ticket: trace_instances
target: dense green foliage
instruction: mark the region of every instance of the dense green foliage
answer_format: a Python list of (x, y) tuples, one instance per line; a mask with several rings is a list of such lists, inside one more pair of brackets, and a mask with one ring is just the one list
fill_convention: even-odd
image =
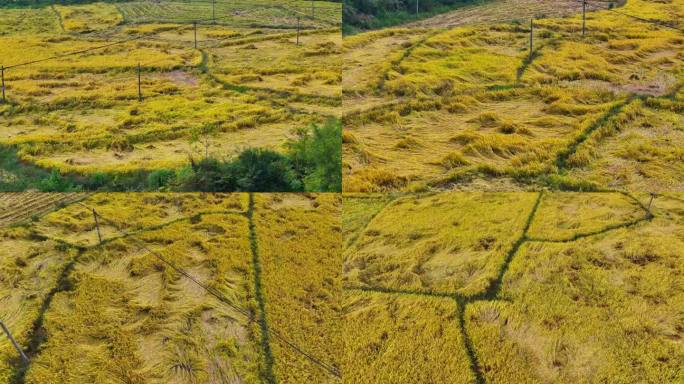
[(0, 190), (14, 191), (18, 190), (35, 189), (45, 192), (63, 192), (87, 190), (133, 191), (150, 191), (167, 190), (216, 192), (221, 191), (252, 191), (256, 192), (275, 191), (337, 192), (341, 190), (341, 123), (337, 120), (331, 120), (325, 124), (297, 130), (297, 137), (286, 144), (286, 153), (260, 148), (248, 148), (235, 157), (222, 159), (210, 156), (200, 159), (191, 159), (190, 164), (178, 170), (162, 169), (151, 172), (137, 172), (117, 174), (100, 172), (88, 177), (62, 174), (56, 170), (49, 171), (21, 163), (9, 146), (0, 151), (0, 164), (21, 177), (3, 181), (0, 177)]
[(321, 127), (313, 126), (311, 130), (299, 130), (299, 140), (291, 142), (288, 146), (290, 156), (295, 171), (298, 175), (306, 191), (321, 191), (332, 192), (341, 190), (341, 148), (342, 144), (341, 133), (341, 122), (332, 120)]
[[(374, 29), (392, 26), (420, 18), (426, 17), (449, 10), (477, 2), (481, 2), (484, 0), (371, 0), (344, 0), (343, 21), (345, 33), (354, 32), (355, 30)], [(418, 15), (416, 15), (416, 4), (418, 9)]]
[(62, 0), (0, 0), (0, 7), (5, 7), (9, 8), (18, 7), (38, 7), (54, 5), (85, 4), (97, 2), (124, 2), (130, 0)]

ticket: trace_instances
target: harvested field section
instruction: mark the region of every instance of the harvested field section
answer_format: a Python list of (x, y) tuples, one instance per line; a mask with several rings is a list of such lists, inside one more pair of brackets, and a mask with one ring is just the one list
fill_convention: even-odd
[[(270, 342), (275, 362), (273, 369), (275, 377), (279, 382), (326, 383), (335, 383), (340, 370), (339, 352), (342, 347), (343, 335), (341, 331), (341, 287), (342, 242), (339, 218), (341, 206), (341, 196), (332, 194), (307, 195), (301, 194), (261, 194), (255, 196), (253, 218), (259, 269), (262, 277), (261, 294), (264, 302), (269, 327), (276, 330), (270, 332)], [(295, 352), (280, 339), (283, 335), (317, 358), (322, 364), (316, 363)]]
[[(343, 366), (345, 383), (448, 383), (465, 384), (474, 382), (474, 376), (470, 369), (470, 362), (463, 346), (464, 342), (459, 330), (459, 317), (456, 303), (452, 299), (423, 296), (387, 295), (370, 292), (362, 292), (350, 291), (345, 294), (345, 318), (344, 323), (345, 345)], [(406, 348), (407, 344), (412, 347), (409, 353)]]
[[(680, 367), (684, 361), (684, 348), (681, 343), (684, 294), (682, 279), (684, 266), (684, 196), (674, 193), (661, 195), (609, 193), (596, 194), (574, 193), (510, 194), (490, 193), (468, 203), (464, 193), (442, 193), (423, 196), (424, 201), (455, 201), (460, 223), (467, 223), (463, 212), (477, 212), (481, 221), (493, 217), (500, 227), (483, 224), (475, 225), (476, 231), (451, 228), (452, 238), (432, 238), (435, 248), (447, 246), (465, 250), (489, 228), (496, 229), (498, 236), (511, 234), (513, 239), (505, 257), (497, 264), (499, 271), (480, 294), (468, 295), (452, 286), (440, 291), (382, 286), (387, 275), (404, 264), (403, 256), (383, 251), (368, 260), (364, 278), (374, 284), (359, 285), (347, 277), (345, 281), (345, 329), (353, 334), (345, 350), (345, 370), (383, 375), (379, 382), (411, 382), (410, 376), (433, 375), (421, 382), (454, 382), (454, 377), (468, 383), (589, 383), (678, 382), (683, 379)], [(403, 202), (416, 201), (412, 196), (396, 200), (372, 220), (364, 236), (378, 223), (391, 223), (399, 234), (391, 237), (378, 231), (373, 242), (387, 249), (397, 247), (412, 255), (424, 238), (415, 234), (416, 216), (393, 208)], [(366, 256), (362, 237), (345, 250), (345, 266)], [(522, 213), (527, 221), (516, 234), (514, 225), (507, 221)], [(355, 221), (363, 218), (357, 213), (345, 230), (355, 231)], [(425, 214), (435, 218), (441, 216), (414, 203)], [(449, 272), (448, 265), (440, 265), (433, 275)], [(438, 376), (452, 369), (459, 371), (446, 378)], [(346, 272), (354, 279), (359, 274), (347, 268)], [(450, 360), (436, 355), (447, 350)], [(442, 205), (441, 215), (453, 211)], [(452, 325), (460, 332), (449, 334)], [(480, 267), (479, 273), (487, 273), (487, 269)]]
[(581, 11), (581, 3), (574, 0), (499, 0), (479, 2), (475, 5), (468, 6), (413, 23), (408, 26), (424, 28), (447, 28), (457, 26), (483, 23), (500, 22), (504, 20), (512, 21), (523, 20), (528, 20), (533, 17), (550, 17), (576, 14)]
[(542, 199), (533, 223), (528, 232), (528, 236), (532, 239), (541, 239), (562, 241), (575, 238), (577, 236), (599, 231), (609, 227), (616, 226), (644, 218), (644, 209), (631, 197), (626, 195), (613, 193), (555, 193), (545, 195)]
[(15, 225), (29, 220), (33, 220), (53, 210), (59, 209), (68, 204), (87, 197), (86, 193), (50, 193), (29, 192), (25, 193), (0, 193), (0, 227)]
[(684, 350), (681, 343), (684, 300), (682, 284), (684, 237), (679, 216), (679, 225), (660, 218), (634, 228), (625, 228), (593, 238), (587, 238), (566, 244), (529, 243), (522, 247), (520, 253), (511, 266), (501, 291), (505, 301), (475, 304), (467, 310), (467, 325), (488, 382), (508, 381), (574, 383), (579, 381), (624, 383), (631, 382), (677, 382), (683, 379), (681, 368), (684, 358)]
[(344, 268), (346, 284), (351, 286), (413, 292), (456, 293), (466, 296), (472, 296), (483, 293), (496, 277), (507, 254), (520, 236), (536, 197), (532, 194), (444, 194), (398, 198), (371, 221), (351, 248), (347, 249)]
[(0, 382), (5, 383), (209, 383), (336, 382), (340, 374), (336, 354), (341, 348), (339, 313), (341, 305), (341, 240), (339, 220), (340, 198), (331, 194), (311, 195), (189, 194), (132, 193), (126, 194), (94, 194), (25, 224), (0, 230), (0, 316), (30, 360), (25, 368), (8, 339), (0, 335)]
[[(547, 189), (579, 191), (621, 190), (666, 192), (683, 190), (680, 143), (684, 57), (680, 54), (683, 42), (677, 24), (684, 14), (684, 8), (675, 2), (633, 0), (609, 5), (589, 1), (586, 29), (582, 34), (581, 3), (517, 2), (525, 5), (504, 12), (509, 1), (495, 1), (469, 6), (433, 19), (444, 28), (424, 29), (421, 23), (357, 34), (345, 40), (344, 57), (348, 59), (349, 80), (344, 79), (343, 104), (348, 107), (343, 118), (343, 191), (353, 192), (501, 191)], [(518, 12), (538, 15), (534, 22), (514, 20)], [(492, 9), (502, 18), (487, 18)]]
[[(49, 302), (53, 289), (57, 284), (65, 270), (77, 253), (74, 249), (70, 249), (55, 241), (36, 239), (28, 229), (20, 228), (0, 228), (0, 320), (12, 331), (15, 338), (23, 341), (23, 344), (32, 348), (38, 339), (32, 334), (36, 321), (42, 317), (45, 303)], [(20, 364), (19, 358), (9, 341), (2, 332), (0, 336), (0, 383), (10, 383), (13, 376), (13, 366)]]

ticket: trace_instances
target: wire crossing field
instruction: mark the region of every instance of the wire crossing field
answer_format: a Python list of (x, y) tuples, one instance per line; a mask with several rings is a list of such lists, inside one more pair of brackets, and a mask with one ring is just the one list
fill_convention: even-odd
[[(0, 23), (0, 62), (5, 68), (6, 103), (0, 105), (0, 145), (15, 152), (20, 165), (37, 167), (86, 178), (99, 174), (122, 175), (166, 169), (177, 170), (189, 165), (189, 158), (231, 157), (249, 148), (259, 147), (284, 152), (286, 142), (297, 137), (294, 130), (325, 122), (339, 114), (341, 81), (339, 17), (341, 5), (316, 1), (313, 13), (300, 2), (229, 3), (220, 0), (212, 13), (212, 2), (169, 2), (139, 1), (23, 9), (3, 9), (3, 19)], [(5, 183), (13, 180), (13, 169), (0, 172)], [(337, 14), (338, 24), (330, 21)]]
[[(369, 204), (367, 197), (346, 196), (343, 233), (362, 233), (345, 251), (345, 275), (344, 326), (347, 333), (343, 370), (352, 383), (364, 376), (370, 383), (546, 383), (582, 383), (678, 382), (683, 379), (681, 368), (684, 358), (682, 339), (684, 247), (684, 195), (668, 194), (656, 197), (615, 193), (443, 193), (396, 197), (373, 217), (360, 214), (358, 208)], [(426, 232), (425, 221), (433, 218), (432, 233)]]
[[(216, 383), (334, 382), (339, 365), (337, 358), (341, 263), (338, 238), (329, 234), (339, 234), (339, 198), (332, 195), (283, 195), (252, 196), (245, 194), (95, 194), (34, 219), (31, 223), (0, 228), (0, 315), (31, 360), (25, 369), (5, 336), (0, 337), (0, 382), (5, 383), (115, 383)], [(312, 255), (308, 249), (327, 249), (329, 253)], [(311, 275), (302, 280), (302, 270)]]
[[(559, 17), (540, 16), (534, 21), (533, 44), (530, 51), (530, 20), (511, 21), (515, 14), (493, 18), (483, 10), (498, 6), (495, 1), (482, 6), (483, 15), (478, 14), (478, 5), (452, 12), (455, 19), (426, 21), (402, 27), (378, 30), (347, 37), (344, 42), (344, 190), (351, 192), (455, 190), (529, 190), (540, 186), (558, 189), (581, 190), (679, 191), (684, 189), (681, 146), (684, 127), (682, 92), (684, 61), (682, 54), (684, 5), (681, 1), (630, 0), (624, 6), (605, 10), (605, 4), (590, 1), (586, 23), (586, 36), (582, 36), (581, 2), (575, 2), (575, 16)], [(557, 10), (566, 12), (569, 2)]]

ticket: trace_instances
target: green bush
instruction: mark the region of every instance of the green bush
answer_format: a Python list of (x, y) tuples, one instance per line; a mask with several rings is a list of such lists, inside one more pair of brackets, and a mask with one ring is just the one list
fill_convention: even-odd
[(65, 178), (56, 170), (53, 170), (51, 174), (47, 177), (39, 181), (37, 187), (42, 192), (65, 192), (80, 191), (82, 187), (73, 183), (72, 181)]
[(341, 171), (342, 156), (341, 151), (342, 142), (341, 133), (341, 124), (339, 120), (331, 120), (321, 127), (315, 125), (309, 130), (298, 130), (298, 139), (287, 144), (289, 156), (292, 162), (294, 169), (306, 191), (331, 192), (341, 191), (342, 178)]

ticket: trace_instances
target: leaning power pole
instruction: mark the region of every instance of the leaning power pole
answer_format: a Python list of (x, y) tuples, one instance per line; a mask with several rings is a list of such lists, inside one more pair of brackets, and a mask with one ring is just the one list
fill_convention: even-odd
[(586, 16), (587, 0), (583, 0), (582, 4), (583, 8), (582, 25), (582, 36), (584, 37), (586, 33)]
[(530, 33), (529, 52), (529, 61), (531, 61), (533, 56), (534, 36), (534, 18), (532, 18), (530, 22)]
[(5, 324), (1, 321), (0, 322), (0, 326), (11, 342), (14, 347), (17, 351), (21, 358), (24, 365), (28, 365), (30, 361), (12, 335), (10, 331)]
[(91, 209), (93, 214), (96, 227), (98, 239), (98, 243), (101, 244), (102, 244), (102, 239), (99, 224), (97, 212), (96, 213), (95, 209)]
[(143, 100), (141, 86), (141, 66), (139, 62), (138, 65), (137, 69), (138, 81), (138, 100), (141, 101)]
[(194, 48), (197, 49), (197, 21), (195, 21), (194, 23), (193, 21), (194, 35)]
[(5, 91), (5, 70), (4, 65), (0, 67), (1, 78), (2, 98), (1, 103), (5, 103), (6, 102)]

